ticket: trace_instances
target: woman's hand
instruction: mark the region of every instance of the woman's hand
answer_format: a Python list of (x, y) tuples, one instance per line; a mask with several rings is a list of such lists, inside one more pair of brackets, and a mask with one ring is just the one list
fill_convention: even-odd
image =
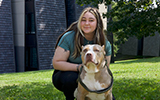
[(107, 64), (108, 68), (109, 67), (111, 58), (111, 56), (106, 56)]
[(82, 64), (78, 64), (77, 67), (77, 71), (79, 72), (81, 70)]

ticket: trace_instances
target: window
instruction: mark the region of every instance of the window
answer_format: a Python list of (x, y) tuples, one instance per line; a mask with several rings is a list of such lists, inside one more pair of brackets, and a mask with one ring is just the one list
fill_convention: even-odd
[(35, 70), (37, 70), (38, 66), (37, 61), (37, 52), (36, 48), (32, 47), (26, 47), (25, 51), (26, 49), (26, 53), (25, 60), (26, 58), (25, 62), (26, 60), (25, 64), (26, 68), (25, 66), (26, 71)]
[(38, 62), (37, 47), (36, 32), (35, 16), (34, 4), (34, 0), (26, 0), (25, 5), (25, 71), (39, 70), (38, 69)]
[(34, 14), (33, 13), (29, 13), (25, 15), (25, 26), (26, 34), (35, 34), (35, 21)]

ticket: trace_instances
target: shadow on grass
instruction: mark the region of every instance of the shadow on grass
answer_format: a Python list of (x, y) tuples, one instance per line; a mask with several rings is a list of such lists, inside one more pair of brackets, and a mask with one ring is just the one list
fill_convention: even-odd
[(29, 100), (64, 100), (64, 97), (62, 93), (53, 87), (52, 83), (32, 82), (34, 83), (29, 83), (17, 85), (7, 86), (0, 87), (0, 100), (8, 100), (6, 99), (13, 100), (26, 100), (24, 99)]
[(127, 79), (123, 78), (125, 79), (115, 80), (113, 87), (113, 93), (116, 98), (116, 100), (160, 100), (160, 81), (156, 80), (139, 79)]

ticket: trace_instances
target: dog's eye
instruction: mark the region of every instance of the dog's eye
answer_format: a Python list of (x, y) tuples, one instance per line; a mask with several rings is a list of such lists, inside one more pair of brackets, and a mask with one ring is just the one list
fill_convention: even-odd
[(83, 52), (86, 53), (87, 51), (87, 49), (84, 49)]
[(99, 50), (97, 49), (93, 50), (96, 52), (99, 52)]

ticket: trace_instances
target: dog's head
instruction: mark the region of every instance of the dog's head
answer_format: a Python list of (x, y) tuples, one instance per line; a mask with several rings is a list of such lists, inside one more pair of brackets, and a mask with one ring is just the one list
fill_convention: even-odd
[(105, 65), (105, 55), (104, 46), (96, 45), (98, 44), (92, 44), (94, 45), (90, 45), (82, 46), (82, 50), (81, 55), (82, 63), (84, 66), (85, 71), (88, 73), (95, 73), (99, 71), (99, 69)]

